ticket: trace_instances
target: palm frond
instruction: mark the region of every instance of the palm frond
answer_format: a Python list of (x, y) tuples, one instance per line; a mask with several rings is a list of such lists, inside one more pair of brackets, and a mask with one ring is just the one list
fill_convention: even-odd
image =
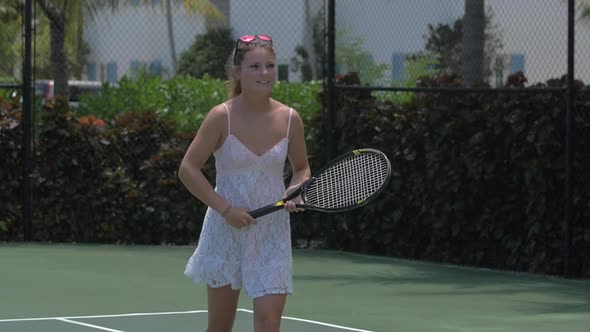
[(226, 20), (225, 16), (211, 1), (207, 0), (183, 0), (183, 5), (189, 14), (200, 14), (207, 18), (221, 20)]

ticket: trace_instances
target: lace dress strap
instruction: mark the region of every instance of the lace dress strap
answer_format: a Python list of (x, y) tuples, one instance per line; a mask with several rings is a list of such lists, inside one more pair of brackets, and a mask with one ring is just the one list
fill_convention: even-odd
[(289, 115), (288, 125), (286, 137), (289, 138), (290, 127), (292, 114), (293, 109), (292, 108), (288, 109), (290, 110)]
[(230, 114), (228, 106), (224, 103), (223, 104), (223, 105), (225, 108), (227, 114), (228, 124), (228, 137), (231, 133), (230, 118)]

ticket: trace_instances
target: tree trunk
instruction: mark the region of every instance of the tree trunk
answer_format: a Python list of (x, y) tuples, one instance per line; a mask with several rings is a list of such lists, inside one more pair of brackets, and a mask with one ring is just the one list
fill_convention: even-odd
[(483, 83), (483, 77), (485, 33), (485, 9), (484, 0), (465, 0), (465, 8), (463, 32), (463, 75), (466, 86), (471, 86)]
[(177, 68), (177, 58), (175, 42), (173, 22), (172, 17), (171, 0), (166, 0), (166, 16), (168, 35), (170, 49), (171, 53), (172, 69), (171, 77), (175, 75)]
[(313, 15), (310, 7), (309, 0), (305, 0), (304, 8), (305, 12), (305, 18), (303, 38), (303, 45), (309, 56), (309, 62), (311, 69), (312, 75), (312, 79), (318, 79), (318, 74), (316, 71), (317, 56), (315, 52), (314, 46), (313, 33)]
[(60, 15), (56, 16), (50, 20), (50, 61), (52, 65), (52, 74), (54, 81), (54, 95), (58, 95), (67, 98), (69, 97), (68, 74), (68, 61), (65, 46), (65, 39), (66, 35), (65, 26), (65, 15), (61, 12)]
[(54, 82), (54, 96), (63, 96), (67, 100), (69, 97), (69, 90), (68, 79), (69, 79), (67, 54), (65, 49), (66, 29), (66, 16), (64, 12), (56, 8), (47, 1), (45, 0), (37, 0), (37, 2), (48, 18), (50, 23), (50, 55), (51, 69)]

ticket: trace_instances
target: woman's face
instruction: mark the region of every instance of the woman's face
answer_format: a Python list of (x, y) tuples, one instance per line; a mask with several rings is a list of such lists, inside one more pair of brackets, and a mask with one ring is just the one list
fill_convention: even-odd
[(255, 47), (246, 53), (238, 71), (238, 77), (241, 82), (241, 87), (243, 92), (264, 92), (269, 93), (271, 92), (276, 79), (276, 57), (270, 48), (262, 47)]

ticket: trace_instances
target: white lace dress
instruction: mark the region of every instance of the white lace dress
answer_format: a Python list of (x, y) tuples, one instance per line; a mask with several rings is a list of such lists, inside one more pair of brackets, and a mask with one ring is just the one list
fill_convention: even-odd
[[(185, 275), (197, 282), (205, 282), (212, 287), (220, 287), (228, 285), (237, 290), (243, 287), (248, 297), (255, 298), (270, 294), (291, 294), (293, 290), (292, 275), (292, 261), (289, 213), (283, 210), (258, 218), (256, 224), (240, 229), (230, 226), (218, 212), (209, 207), (204, 218), (204, 222), (196, 250), (186, 265)], [(231, 134), (230, 113), (224, 103), (228, 115), (228, 135), (222, 146), (214, 152), (216, 171), (216, 192), (226, 199), (232, 206), (253, 209), (269, 204), (283, 197), (285, 190), (283, 172), (287, 156), (289, 129), (286, 134), (275, 146), (261, 155), (254, 154), (235, 136)], [(290, 128), (291, 116), (290, 112), (288, 128)]]

